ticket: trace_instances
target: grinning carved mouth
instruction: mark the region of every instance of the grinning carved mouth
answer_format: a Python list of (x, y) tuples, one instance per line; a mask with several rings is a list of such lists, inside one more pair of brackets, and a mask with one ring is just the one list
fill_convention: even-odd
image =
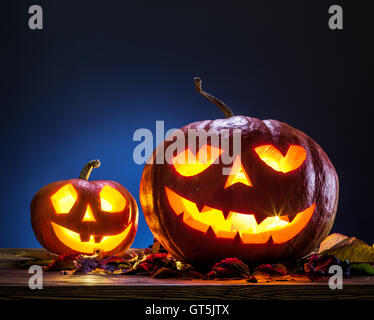
[(72, 249), (79, 252), (91, 254), (97, 249), (100, 249), (106, 252), (113, 250), (125, 240), (131, 228), (132, 224), (131, 222), (124, 231), (116, 235), (110, 236), (104, 236), (101, 238), (95, 240), (94, 236), (91, 234), (89, 241), (83, 242), (81, 241), (79, 233), (77, 233), (69, 229), (55, 223), (51, 222), (54, 231), (57, 237), (63, 244)]
[(289, 219), (288, 215), (266, 217), (262, 222), (258, 224), (253, 214), (241, 213), (230, 211), (226, 218), (221, 210), (205, 206), (200, 211), (195, 203), (184, 198), (165, 186), (166, 194), (170, 205), (177, 216), (182, 215), (183, 222), (194, 229), (206, 233), (210, 228), (218, 238), (233, 239), (239, 235), (242, 242), (246, 244), (264, 244), (268, 242), (272, 239), (273, 243), (279, 244), (290, 240), (303, 230), (310, 220), (314, 211), (315, 203), (303, 211), (296, 214), (292, 214), (293, 219)]

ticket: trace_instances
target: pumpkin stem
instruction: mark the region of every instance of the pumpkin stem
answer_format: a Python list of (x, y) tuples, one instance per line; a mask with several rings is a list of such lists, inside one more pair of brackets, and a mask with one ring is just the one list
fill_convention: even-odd
[(96, 160), (92, 160), (86, 163), (84, 167), (82, 169), (79, 178), (80, 179), (88, 180), (90, 175), (93, 168), (98, 168), (101, 164), (99, 160), (97, 158)]
[(198, 77), (194, 77), (195, 87), (198, 93), (199, 93), (203, 96), (208, 99), (212, 102), (217, 105), (227, 118), (234, 116), (234, 115), (230, 107), (223, 102), (217, 98), (202, 90), (201, 83), (202, 85), (202, 80)]

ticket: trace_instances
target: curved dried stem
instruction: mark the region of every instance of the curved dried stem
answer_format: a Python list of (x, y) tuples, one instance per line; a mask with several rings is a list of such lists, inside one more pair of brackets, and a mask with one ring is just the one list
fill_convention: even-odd
[(228, 106), (223, 102), (217, 98), (202, 90), (202, 85), (201, 87), (202, 81), (199, 77), (195, 77), (194, 79), (195, 85), (196, 90), (203, 96), (208, 99), (212, 102), (217, 105), (227, 118), (234, 116), (234, 115), (230, 107)]
[(82, 169), (79, 178), (80, 179), (88, 180), (93, 168), (98, 168), (101, 164), (99, 160), (97, 158), (96, 160), (92, 160), (86, 163), (84, 167)]

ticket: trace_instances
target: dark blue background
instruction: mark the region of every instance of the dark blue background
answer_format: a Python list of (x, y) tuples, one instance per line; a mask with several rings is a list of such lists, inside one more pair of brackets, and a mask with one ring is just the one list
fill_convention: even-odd
[[(167, 128), (180, 127), (193, 121), (222, 117), (218, 109), (195, 92), (192, 78), (197, 75), (203, 79), (204, 88), (230, 105), (236, 114), (243, 114), (265, 119), (272, 118), (287, 122), (314, 138), (329, 155), (339, 174), (341, 191), (338, 212), (333, 231), (356, 236), (371, 243), (373, 239), (371, 160), (371, 124), (369, 112), (373, 105), (370, 93), (373, 89), (372, 78), (369, 82), (369, 68), (374, 65), (370, 46), (373, 30), (368, 2), (358, 1), (350, 5), (335, 1), (257, 1), (245, 4), (193, 1), (171, 5), (161, 1), (137, 1), (137, 5), (124, 1), (8, 1), (2, 3), (1, 36), (1, 68), (0, 247), (39, 247), (30, 224), (29, 202), (38, 189), (53, 181), (77, 177), (83, 164), (88, 160), (99, 158), (103, 165), (92, 173), (91, 179), (113, 179), (125, 185), (139, 203), (138, 190), (143, 167), (134, 164), (132, 154), (136, 143), (132, 141), (133, 132), (139, 128), (155, 129), (155, 120), (165, 120)], [(32, 4), (41, 4), (44, 10), (44, 31), (30, 31), (27, 25), (28, 7)], [(344, 7), (344, 31), (331, 31), (328, 27), (328, 6), (341, 3)], [(139, 229), (133, 247), (145, 247), (153, 241), (141, 211)]]

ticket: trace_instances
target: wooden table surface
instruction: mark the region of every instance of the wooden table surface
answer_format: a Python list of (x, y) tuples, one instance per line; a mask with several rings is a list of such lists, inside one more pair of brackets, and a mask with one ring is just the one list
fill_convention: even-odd
[(147, 276), (125, 275), (64, 275), (57, 272), (43, 272), (43, 290), (31, 290), (28, 285), (30, 275), (27, 268), (14, 268), (15, 264), (20, 261), (20, 257), (14, 255), (15, 249), (0, 249), (0, 299), (105, 299), (161, 299), (168, 300), (193, 299), (256, 300), (326, 300), (347, 299), (374, 300), (374, 277), (358, 277), (343, 279), (343, 290), (331, 290), (327, 284), (327, 280), (316, 282), (305, 283), (293, 281), (280, 281), (257, 284), (249, 283), (244, 280), (203, 280), (155, 279)]

